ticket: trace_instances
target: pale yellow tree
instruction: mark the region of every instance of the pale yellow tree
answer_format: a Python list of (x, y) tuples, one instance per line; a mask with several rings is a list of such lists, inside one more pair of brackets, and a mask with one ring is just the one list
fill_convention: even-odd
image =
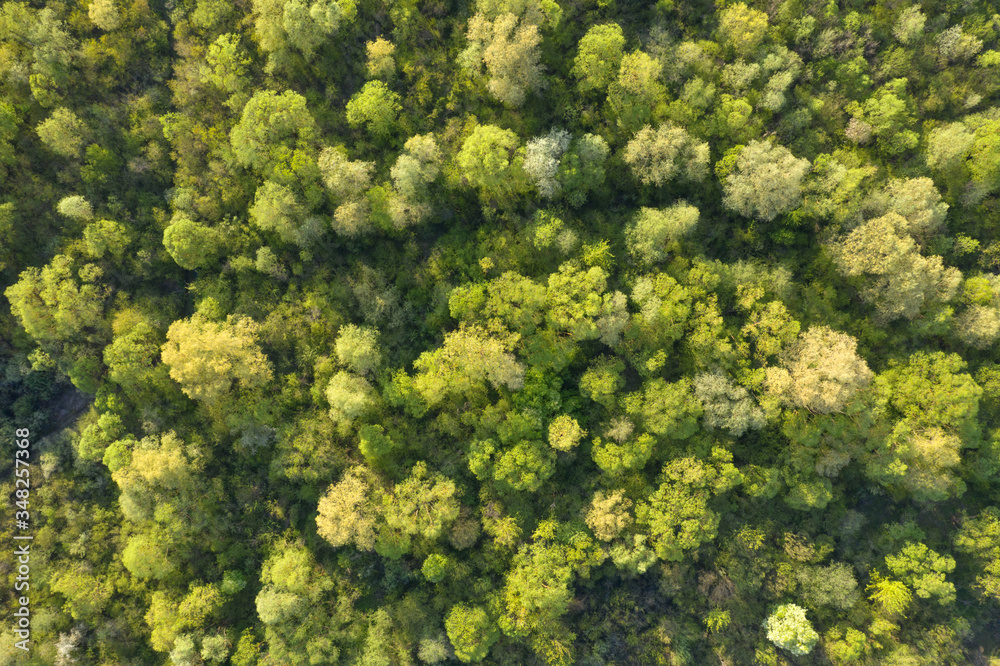
[(603, 541), (611, 541), (634, 522), (630, 510), (632, 506), (632, 501), (625, 497), (621, 491), (608, 492), (602, 491), (597, 491), (587, 508), (585, 520), (596, 536)]
[(176, 321), (170, 326), (161, 355), (163, 362), (170, 367), (170, 376), (181, 385), (182, 389), (189, 397), (209, 405), (217, 403), (236, 385), (243, 389), (260, 388), (272, 378), (271, 364), (256, 343), (258, 325), (249, 318), (231, 316), (224, 322), (211, 321), (199, 314), (187, 319)]
[(860, 295), (877, 308), (877, 320), (883, 323), (902, 317), (913, 319), (924, 309), (926, 303), (933, 301), (946, 302), (953, 298), (961, 282), (961, 272), (954, 268), (946, 268), (940, 256), (925, 257), (919, 252), (915, 240), (905, 232), (909, 226), (908, 221), (897, 213), (891, 213), (867, 222), (853, 231), (841, 242), (833, 244), (830, 248), (831, 256), (842, 274), (848, 277), (866, 276)]
[(317, 519), (317, 533), (335, 547), (353, 543), (358, 549), (369, 551), (374, 549), (377, 533), (377, 525), (382, 516), (381, 501), (371, 481), (371, 472), (362, 466), (349, 469), (337, 484), (331, 485), (319, 502)]
[(523, 387), (525, 369), (507, 349), (506, 344), (479, 327), (467, 327), (446, 334), (442, 347), (430, 352), (424, 353), (413, 363), (418, 372), (413, 382), (414, 387), (429, 404), (436, 405), (450, 395), (464, 395), (488, 381), (494, 386), (516, 390)]
[(470, 21), (467, 35), (470, 45), (460, 56), (461, 65), (474, 76), (479, 76), (484, 64), (488, 75), (487, 90), (499, 101), (509, 107), (518, 107), (523, 103), (527, 94), (542, 89), (544, 82), (540, 61), (539, 45), (542, 41), (538, 26), (521, 21), (513, 14), (505, 13), (490, 21), (482, 14), (476, 14)]
[(857, 355), (857, 341), (849, 335), (821, 326), (812, 326), (781, 355), (781, 368), (767, 368), (767, 388), (793, 405), (824, 414), (840, 411), (854, 395), (871, 381), (873, 374), (864, 359)]
[(368, 77), (389, 80), (395, 76), (396, 66), (394, 55), (396, 47), (392, 42), (381, 37), (366, 43), (367, 62), (366, 67)]

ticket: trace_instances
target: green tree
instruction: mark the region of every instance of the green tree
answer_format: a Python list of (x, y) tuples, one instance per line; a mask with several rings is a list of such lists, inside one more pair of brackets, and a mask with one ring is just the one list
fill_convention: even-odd
[(90, 204), (84, 197), (77, 195), (71, 195), (60, 200), (57, 206), (57, 210), (60, 214), (70, 218), (85, 221), (89, 221), (93, 216), (93, 210)]
[(855, 102), (848, 105), (847, 111), (859, 120), (870, 125), (880, 151), (887, 156), (894, 156), (915, 148), (919, 142), (919, 136), (911, 129), (915, 121), (908, 104), (905, 91), (907, 82), (905, 78), (891, 81), (878, 90), (862, 104)]
[(306, 106), (306, 98), (289, 90), (282, 93), (267, 91), (257, 91), (243, 109), (239, 120), (230, 133), (230, 141), (233, 153), (240, 164), (251, 169), (264, 178), (287, 186), (316, 177), (315, 141), (318, 133), (315, 121)]
[(347, 471), (339, 482), (331, 486), (320, 500), (316, 519), (318, 534), (336, 547), (352, 543), (359, 549), (369, 551), (374, 548), (378, 525), (381, 519), (382, 511), (379, 494), (370, 481), (370, 474), (364, 468), (356, 467)]
[(109, 220), (99, 220), (87, 225), (84, 231), (84, 240), (88, 253), (91, 257), (99, 259), (108, 254), (117, 259), (121, 259), (124, 252), (131, 240), (130, 234), (122, 224)]
[(91, 21), (99, 28), (104, 31), (111, 31), (116, 29), (121, 23), (121, 13), (115, 5), (114, 0), (93, 0), (88, 8), (88, 15)]
[(390, 172), (395, 188), (404, 198), (415, 199), (424, 195), (428, 186), (436, 180), (440, 172), (442, 159), (442, 154), (432, 134), (412, 136), (404, 145), (404, 152), (397, 159)]
[(396, 65), (394, 57), (396, 46), (390, 41), (380, 37), (366, 43), (366, 52), (367, 56), (366, 71), (368, 77), (390, 80), (396, 75)]
[(499, 636), (494, 624), (482, 607), (459, 604), (451, 608), (445, 620), (445, 627), (449, 639), (455, 651), (455, 656), (464, 663), (477, 662), (482, 661), (488, 654), (490, 649)]
[(377, 136), (382, 137), (387, 135), (394, 129), (398, 114), (402, 107), (399, 103), (399, 95), (391, 90), (381, 81), (376, 80), (367, 82), (348, 102), (346, 108), (346, 117), (349, 124), (355, 128), (365, 124), (368, 131)]
[(56, 255), (48, 265), (41, 269), (31, 267), (20, 274), (18, 282), (8, 287), (5, 293), (11, 304), (11, 311), (28, 333), (42, 346), (52, 348), (60, 343), (99, 338), (103, 327), (103, 304), (108, 290), (97, 282), (100, 272), (76, 266), (71, 258), (65, 255)]
[(651, 120), (659, 105), (664, 104), (666, 91), (659, 79), (662, 68), (659, 62), (643, 51), (635, 51), (623, 56), (617, 78), (609, 85), (607, 101), (615, 116), (620, 127), (627, 131), (636, 131)]
[(578, 50), (571, 72), (577, 79), (579, 90), (584, 93), (592, 91), (604, 92), (613, 80), (618, 71), (624, 52), (625, 39), (621, 27), (614, 23), (591, 26), (578, 44)]
[(903, 230), (918, 239), (925, 239), (936, 232), (944, 222), (949, 206), (941, 200), (941, 196), (930, 178), (912, 178), (910, 179), (895, 179), (889, 182), (885, 190), (885, 195), (889, 203), (889, 210), (899, 215), (907, 222)]
[(493, 125), (478, 125), (465, 140), (455, 160), (461, 176), (480, 191), (481, 197), (506, 200), (521, 189), (521, 183), (524, 179), (523, 170), (523, 156), (518, 154), (519, 140), (513, 132)]
[(423, 353), (414, 363), (417, 374), (413, 381), (414, 388), (429, 405), (437, 405), (450, 396), (467, 397), (473, 390), (482, 388), (487, 379), (494, 387), (515, 390), (521, 388), (524, 382), (524, 367), (506, 349), (505, 344), (478, 327), (468, 327), (445, 334), (443, 346), (433, 351)]
[(453, 481), (439, 474), (429, 472), (426, 465), (422, 462), (415, 465), (406, 479), (394, 488), (384, 513), (386, 522), (390, 528), (432, 541), (437, 540), (458, 516), (460, 508), (455, 497), (456, 485)]
[(371, 407), (374, 401), (373, 388), (367, 380), (361, 377), (345, 371), (340, 371), (331, 378), (326, 390), (325, 395), (330, 406), (330, 417), (336, 423), (349, 424), (362, 415)]
[(956, 594), (954, 585), (945, 580), (946, 574), (955, 570), (955, 560), (949, 556), (942, 556), (921, 543), (908, 542), (896, 555), (887, 555), (884, 560), (891, 573), (912, 588), (916, 595), (921, 598), (935, 598), (940, 605), (946, 605), (954, 602)]
[(955, 548), (973, 557), (980, 572), (976, 578), (977, 588), (982, 594), (995, 600), (1000, 598), (1000, 511), (995, 507), (986, 507), (976, 516), (971, 518), (967, 517), (962, 521), (961, 527), (954, 537)]
[(257, 189), (253, 205), (249, 209), (250, 220), (257, 226), (266, 231), (274, 231), (284, 242), (306, 245), (317, 238), (321, 232), (321, 223), (318, 217), (308, 215), (307, 208), (290, 188), (268, 181)]
[(74, 112), (68, 109), (61, 107), (54, 110), (49, 118), (39, 124), (36, 130), (39, 137), (45, 146), (53, 152), (64, 157), (76, 158), (80, 156), (85, 140), (87, 128)]
[(370, 374), (381, 363), (381, 354), (378, 341), (378, 331), (370, 327), (360, 327), (353, 324), (349, 324), (342, 327), (338, 335), (335, 345), (337, 356), (341, 362), (360, 375)]
[(670, 561), (680, 561), (686, 552), (714, 539), (718, 528), (720, 515), (708, 506), (712, 498), (729, 490), (740, 481), (740, 474), (731, 463), (732, 457), (726, 450), (713, 449), (711, 462), (704, 462), (691, 457), (672, 460), (664, 466), (661, 477), (662, 482), (654, 493), (636, 504), (636, 523), (648, 530), (653, 549), (659, 558)]

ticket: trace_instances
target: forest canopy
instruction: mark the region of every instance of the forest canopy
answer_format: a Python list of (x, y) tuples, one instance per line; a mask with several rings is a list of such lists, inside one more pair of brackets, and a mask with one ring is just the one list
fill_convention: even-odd
[(990, 0), (718, 0), (0, 0), (0, 430), (3, 436), (4, 541), (31, 534), (30, 592), (17, 592), (17, 559), (0, 557), (2, 608), (32, 607), (27, 651), (9, 622), (0, 627), (0, 665), (262, 666), (467, 664), (530, 665), (1000, 665), (1000, 345), (1000, 12)]

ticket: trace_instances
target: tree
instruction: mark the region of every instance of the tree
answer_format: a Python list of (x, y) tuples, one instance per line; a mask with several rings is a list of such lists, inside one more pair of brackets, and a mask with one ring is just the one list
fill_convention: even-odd
[(613, 357), (601, 357), (594, 361), (581, 377), (580, 382), (580, 393), (586, 397), (603, 405), (611, 410), (616, 400), (616, 394), (624, 385), (623, 375), (625, 367), (621, 360)]
[(708, 507), (712, 497), (726, 492), (740, 482), (740, 474), (731, 462), (732, 455), (723, 449), (714, 448), (709, 461), (702, 461), (689, 457), (672, 460), (663, 467), (660, 485), (654, 493), (636, 504), (636, 523), (648, 530), (651, 545), (658, 558), (669, 561), (680, 561), (685, 553), (715, 538), (720, 518), (718, 513)]
[(318, 513), (316, 518), (318, 534), (336, 548), (352, 542), (358, 549), (369, 551), (374, 549), (377, 532), (377, 527), (382, 515), (378, 491), (374, 488), (370, 480), (371, 475), (365, 468), (355, 467), (347, 471), (338, 483), (330, 486), (319, 502)]
[(781, 354), (782, 369), (768, 367), (767, 378), (768, 390), (796, 406), (818, 413), (827, 414), (841, 411), (857, 392), (867, 386), (873, 375), (866, 362), (856, 354), (857, 341), (849, 335), (821, 326), (813, 326), (801, 335), (797, 341)]
[(128, 330), (121, 330), (119, 326), (115, 326), (116, 333), (114, 339), (103, 351), (104, 361), (108, 368), (108, 375), (111, 380), (136, 395), (156, 387), (165, 385), (169, 383), (166, 366), (156, 364), (159, 359), (162, 336), (144, 317), (128, 322)]
[(570, 144), (571, 140), (570, 134), (564, 130), (556, 128), (546, 135), (530, 140), (527, 144), (523, 167), (525, 172), (534, 184), (543, 198), (552, 199), (560, 193), (561, 185), (557, 179), (560, 161)]
[(631, 254), (645, 264), (653, 264), (662, 262), (668, 257), (666, 249), (676, 243), (691, 231), (698, 222), (700, 213), (698, 209), (682, 201), (664, 209), (641, 208), (636, 220), (626, 229), (626, 241)]
[(563, 156), (559, 164), (558, 180), (569, 204), (574, 207), (581, 207), (586, 201), (588, 192), (596, 190), (604, 184), (606, 174), (604, 164), (610, 151), (607, 142), (599, 136), (592, 134), (586, 134), (574, 140), (569, 149)]
[(131, 240), (130, 234), (122, 224), (109, 220), (99, 220), (87, 225), (84, 230), (84, 240), (88, 253), (91, 257), (99, 259), (109, 254), (116, 259), (120, 259)]
[(298, 49), (307, 60), (311, 59), (315, 51), (328, 36), (336, 32), (342, 19), (351, 21), (355, 13), (355, 3), (350, 0), (316, 0), (310, 4), (305, 0), (253, 0), (254, 24), (256, 35), (261, 48), (268, 56), (267, 69), (271, 72), (280, 69), (287, 69), (291, 63), (289, 49)]
[(315, 177), (316, 162), (314, 154), (317, 131), (316, 123), (306, 106), (306, 98), (289, 90), (282, 93), (267, 91), (257, 91), (243, 109), (239, 120), (230, 133), (230, 141), (233, 152), (240, 164), (253, 170), (262, 177), (283, 185), (293, 185), (300, 180), (304, 182)]
[(577, 446), (582, 438), (586, 436), (586, 431), (582, 429), (574, 418), (566, 414), (563, 414), (553, 419), (549, 426), (548, 435), (550, 446), (555, 449), (561, 451), (569, 451)]
[(43, 347), (50, 347), (62, 343), (98, 337), (103, 323), (103, 303), (108, 291), (96, 281), (101, 273), (75, 266), (73, 260), (65, 255), (56, 255), (48, 265), (41, 269), (31, 268), (24, 270), (19, 277), (19, 281), (7, 288), (5, 294), (11, 304), (11, 311), (17, 318), (26, 331)]
[(792, 211), (800, 205), (802, 181), (811, 168), (808, 160), (797, 158), (785, 147), (765, 141), (751, 141), (738, 155), (733, 169), (724, 179), (724, 202), (727, 208), (744, 216), (770, 221), (779, 215)]
[(425, 463), (419, 462), (412, 469), (407, 479), (396, 485), (384, 513), (386, 522), (390, 528), (431, 541), (437, 540), (459, 515), (459, 506), (455, 497), (457, 485), (451, 480), (438, 473), (430, 473)]
[(509, 107), (520, 107), (528, 94), (540, 90), (544, 83), (538, 47), (541, 37), (537, 25), (526, 23), (510, 13), (501, 14), (491, 21), (481, 13), (476, 13), (469, 22), (467, 37), (470, 44), (460, 56), (460, 62), (464, 68), (477, 78), (482, 76), (482, 68), (484, 64), (488, 75), (487, 90), (499, 101)]
[(362, 197), (363, 192), (370, 186), (372, 174), (376, 165), (372, 162), (350, 161), (343, 149), (327, 147), (319, 155), (318, 166), (324, 184), (336, 200), (341, 202), (334, 213), (333, 228), (338, 234), (353, 237), (371, 231), (371, 223), (369, 219), (370, 206), (367, 200)]
[(93, 216), (93, 211), (91, 205), (84, 197), (77, 195), (71, 195), (60, 200), (57, 206), (57, 210), (60, 214), (73, 219), (84, 221), (89, 221)]
[(234, 385), (244, 390), (252, 390), (263, 386), (272, 379), (271, 365), (258, 346), (256, 340), (259, 326), (249, 318), (230, 315), (225, 322), (210, 321), (199, 313), (189, 318), (173, 322), (167, 332), (166, 341), (162, 348), (162, 360), (170, 369), (170, 377), (179, 383), (185, 394), (210, 406), (215, 405), (230, 393)]
[(614, 23), (591, 26), (579, 43), (571, 74), (578, 79), (578, 88), (583, 93), (594, 91), (603, 92), (615, 78), (623, 56), (625, 40), (621, 27)]
[(702, 407), (693, 393), (691, 381), (685, 378), (673, 383), (668, 383), (660, 377), (648, 380), (644, 385), (642, 394), (632, 394), (626, 398), (626, 411), (639, 415), (644, 428), (658, 437), (676, 440), (683, 440), (693, 436), (698, 429), (698, 419), (703, 413)]
[(806, 617), (806, 610), (794, 604), (784, 604), (777, 607), (764, 623), (764, 627), (767, 631), (767, 637), (772, 643), (796, 656), (802, 656), (810, 653), (818, 640), (819, 636)]
[(54, 110), (49, 118), (39, 124), (36, 130), (39, 137), (45, 146), (54, 153), (69, 158), (79, 158), (85, 139), (86, 127), (73, 111), (61, 107)]
[(982, 594), (995, 600), (1000, 599), (1000, 511), (995, 507), (986, 507), (980, 514), (973, 518), (966, 517), (962, 522), (960, 530), (955, 534), (954, 540), (955, 548), (975, 559), (977, 567), (982, 571), (976, 578), (977, 587)]
[(745, 3), (740, 2), (727, 7), (720, 12), (719, 21), (719, 31), (725, 43), (738, 53), (745, 56), (751, 55), (764, 39), (768, 28), (768, 17), (764, 12), (749, 8)]
[(958, 60), (969, 59), (982, 49), (983, 42), (973, 35), (965, 34), (959, 24), (946, 29), (937, 35), (935, 39), (937, 43), (939, 61), (943, 64), (951, 63)]
[(111, 31), (117, 28), (121, 22), (121, 14), (119, 10), (115, 5), (115, 0), (93, 0), (88, 8), (88, 14), (91, 21), (99, 28), (104, 31)]
[(309, 549), (302, 542), (284, 541), (274, 545), (261, 570), (261, 588), (255, 599), (257, 615), (263, 624), (268, 648), (266, 659), (293, 666), (339, 662), (341, 654), (335, 642), (346, 637), (340, 625), (344, 622), (359, 622), (348, 600), (334, 602), (330, 595), (335, 583), (318, 564)]
[(954, 602), (956, 594), (954, 585), (945, 580), (946, 574), (955, 570), (955, 560), (949, 556), (940, 555), (922, 543), (907, 542), (903, 548), (895, 555), (887, 555), (884, 560), (891, 573), (912, 589), (919, 598), (935, 598), (940, 605), (946, 605)]
[(918, 501), (940, 501), (962, 494), (966, 485), (954, 472), (961, 460), (960, 451), (965, 446), (979, 442), (981, 438), (980, 427), (976, 419), (982, 390), (965, 370), (965, 362), (956, 354), (917, 352), (910, 357), (906, 364), (895, 364), (877, 378), (876, 385), (882, 397), (892, 409), (891, 415), (902, 417), (894, 426), (882, 446), (874, 452), (868, 466), (869, 474), (889, 487), (901, 489)]
[(624, 496), (621, 491), (608, 492), (602, 491), (597, 491), (589, 504), (585, 517), (586, 523), (600, 540), (607, 542), (612, 541), (633, 524), (634, 520), (629, 512), (633, 505), (632, 501)]
[(509, 197), (520, 189), (519, 183), (523, 178), (523, 157), (515, 154), (520, 143), (517, 137), (512, 131), (499, 128), (494, 125), (478, 125), (465, 140), (455, 160), (461, 175), (474, 187), (479, 189), (483, 198), (492, 197), (504, 199)]
[(799, 571), (797, 578), (801, 587), (803, 600), (809, 608), (818, 609), (830, 606), (843, 610), (847, 610), (856, 604), (861, 598), (851, 566), (842, 562), (834, 562), (827, 566), (819, 567), (807, 567)]
[[(537, 492), (542, 486), (555, 472), (555, 454), (540, 441), (532, 439), (527, 439), (516, 442), (513, 447), (497, 452), (492, 471), (493, 476), (501, 485), (518, 491)], [(470, 469), (474, 460), (470, 455)]]
[(915, 241), (903, 231), (907, 225), (906, 220), (896, 213), (891, 213), (867, 222), (850, 233), (845, 240), (830, 246), (830, 252), (841, 273), (847, 277), (866, 276), (860, 296), (877, 307), (877, 317), (880, 322), (887, 322), (902, 317), (913, 319), (931, 302), (947, 302), (953, 297), (961, 281), (961, 274), (956, 268), (944, 268), (941, 257), (924, 257), (917, 250)]
[(919, 142), (919, 137), (911, 128), (915, 121), (905, 97), (907, 79), (903, 78), (891, 81), (878, 90), (862, 104), (853, 102), (847, 106), (847, 110), (855, 118), (870, 125), (880, 151), (887, 156), (894, 156), (915, 148)]
[(961, 123), (957, 122), (942, 125), (934, 128), (928, 136), (926, 158), (927, 165), (930, 169), (947, 176), (952, 180), (965, 177), (964, 171), (965, 161), (969, 155), (976, 140), (975, 133)]
[(445, 620), (445, 627), (449, 639), (455, 651), (455, 656), (464, 663), (477, 662), (482, 661), (488, 654), (490, 649), (499, 636), (494, 624), (482, 607), (459, 604), (451, 608)]
[(342, 423), (349, 424), (367, 411), (373, 403), (373, 389), (370, 383), (362, 377), (343, 371), (339, 371), (330, 380), (325, 393), (327, 400), (330, 405), (330, 417), (336, 423)]
[(907, 222), (901, 230), (919, 239), (925, 239), (936, 232), (944, 222), (949, 206), (941, 200), (941, 196), (930, 177), (905, 179), (892, 179), (885, 189), (885, 195), (889, 203), (889, 210), (899, 215)]
[(725, 428), (735, 437), (739, 437), (749, 429), (761, 429), (765, 424), (764, 413), (751, 397), (747, 389), (734, 383), (730, 378), (718, 371), (713, 373), (702, 373), (696, 376), (693, 381), (694, 393), (701, 402), (704, 410), (704, 422), (710, 428)]
[(378, 331), (370, 327), (360, 327), (353, 324), (342, 326), (335, 344), (336, 353), (340, 361), (357, 374), (362, 375), (371, 373), (381, 362), (381, 354), (378, 342)]
[(183, 268), (193, 270), (200, 268), (210, 263), (216, 257), (221, 239), (220, 235), (216, 229), (199, 224), (182, 214), (177, 214), (172, 220), (170, 225), (164, 230), (163, 243), (167, 251), (177, 264)]
[(628, 471), (641, 470), (648, 462), (653, 452), (657, 440), (646, 432), (635, 437), (631, 437), (632, 424), (624, 419), (613, 424), (609, 431), (605, 433), (609, 439), (594, 437), (592, 452), (592, 457), (599, 468), (606, 473), (612, 475), (621, 475)]
[(524, 381), (524, 367), (506, 349), (506, 345), (479, 327), (468, 327), (445, 334), (443, 346), (433, 351), (423, 353), (414, 363), (417, 374), (413, 381), (414, 388), (429, 405), (437, 405), (449, 396), (466, 396), (472, 391), (483, 386), (487, 380), (496, 388), (504, 387), (510, 390), (522, 388)]
[(396, 64), (393, 57), (396, 47), (392, 42), (380, 37), (366, 43), (366, 52), (367, 56), (366, 71), (368, 77), (390, 80), (396, 75)]
[(399, 103), (399, 95), (388, 88), (382, 81), (374, 80), (366, 83), (361, 90), (350, 99), (346, 107), (346, 115), (347, 121), (352, 127), (367, 126), (368, 131), (379, 137), (385, 137), (393, 130), (398, 114), (402, 107)]
[(909, 44), (922, 35), (926, 19), (919, 6), (911, 6), (904, 9), (900, 14), (893, 28), (893, 34), (902, 44)]
[(254, 202), (248, 211), (252, 222), (265, 231), (274, 231), (284, 242), (305, 245), (316, 239), (321, 233), (322, 226), (318, 217), (308, 215), (307, 208), (290, 188), (267, 180), (256, 192)]
[(229, 96), (225, 104), (235, 112), (241, 109), (248, 99), (247, 89), (250, 85), (247, 73), (252, 60), (241, 45), (239, 34), (222, 34), (209, 46), (205, 57), (206, 65), (200, 71), (200, 80), (217, 88)]
[(643, 51), (635, 51), (622, 57), (617, 79), (610, 84), (608, 92), (608, 103), (618, 120), (619, 126), (628, 131), (635, 131), (650, 121), (656, 108), (665, 101), (665, 89), (658, 79), (662, 68), (659, 62)]
[(658, 126), (655, 131), (648, 125), (642, 128), (628, 143), (623, 154), (624, 161), (629, 165), (637, 179), (644, 185), (662, 185), (675, 178), (687, 182), (694, 183), (702, 180), (708, 175), (709, 147), (707, 143), (698, 141), (684, 130), (669, 123)]
[(432, 134), (412, 136), (404, 145), (404, 153), (400, 155), (390, 172), (395, 187), (404, 198), (414, 199), (424, 194), (428, 186), (436, 180), (440, 172), (441, 166), (441, 152)]

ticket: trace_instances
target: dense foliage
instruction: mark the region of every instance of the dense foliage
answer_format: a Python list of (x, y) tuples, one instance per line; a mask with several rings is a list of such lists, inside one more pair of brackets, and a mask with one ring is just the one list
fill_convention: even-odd
[[(8, 305), (0, 315), (0, 484), (14, 513), (14, 429), (32, 430), (31, 657), (16, 648), (9, 623), (0, 630), (0, 664), (396, 665), (401, 664), (987, 664), (1000, 662), (1000, 511), (1000, 77), (1000, 13), (990, 0), (784, 0), (779, 2), (584, 0), (5, 0), (0, 7), (0, 275)], [(2, 556), (3, 608), (15, 608), (15, 559)], [(6, 516), (0, 530), (9, 545), (16, 527)]]

